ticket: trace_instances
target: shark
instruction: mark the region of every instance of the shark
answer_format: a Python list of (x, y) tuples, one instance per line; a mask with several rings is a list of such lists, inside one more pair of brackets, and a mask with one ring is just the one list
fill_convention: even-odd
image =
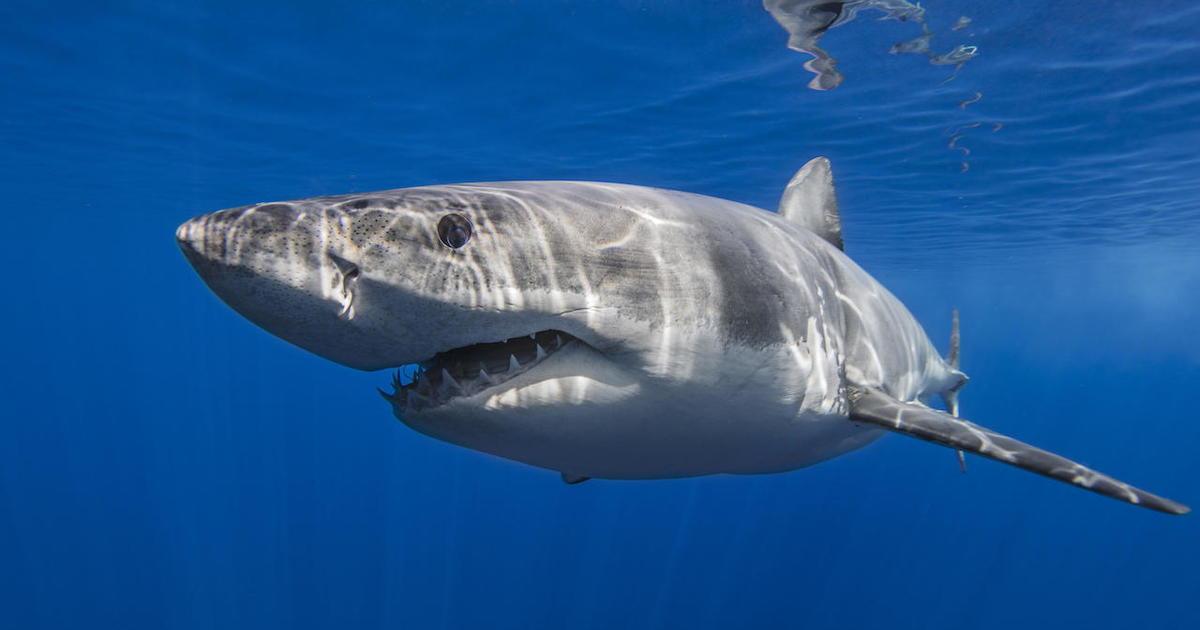
[(395, 370), (390, 388), (379, 391), (396, 418), (422, 435), (560, 473), (567, 484), (596, 479), (666, 479), (718, 474), (763, 474), (797, 470), (861, 448), (891, 432), (1002, 462), (1148, 509), (1183, 515), (1190, 508), (958, 417), (958, 394), (969, 378), (960, 370), (957, 311), (948, 355), (942, 356), (904, 304), (846, 255), (829, 160), (819, 156), (805, 164), (786, 186), (777, 212), (698, 194), (613, 183), (542, 181), (440, 185), (248, 205), (200, 215), (180, 225), (175, 237), (187, 260), (216, 296), (263, 330), (329, 360), (357, 370)]

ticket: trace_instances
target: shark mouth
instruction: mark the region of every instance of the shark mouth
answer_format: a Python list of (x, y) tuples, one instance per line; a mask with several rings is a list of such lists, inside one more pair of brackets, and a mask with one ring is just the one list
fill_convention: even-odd
[(391, 395), (379, 389), (381, 395), (392, 405), (396, 415), (409, 414), (440, 406), (456, 398), (472, 396), (510, 380), (530, 370), (554, 353), (572, 343), (576, 338), (562, 331), (549, 330), (494, 343), (480, 343), (439, 353), (430, 359), (419, 363), (409, 383), (403, 383), (405, 373), (399, 368), (393, 375)]

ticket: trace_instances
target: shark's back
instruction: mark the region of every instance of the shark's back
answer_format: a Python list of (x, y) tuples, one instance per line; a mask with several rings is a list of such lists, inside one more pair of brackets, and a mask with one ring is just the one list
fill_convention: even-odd
[[(704, 250), (704, 269), (672, 270), (674, 274), (691, 273), (691, 281), (648, 283), (643, 279), (626, 283), (631, 286), (659, 285), (662, 292), (673, 287), (684, 292), (712, 291), (718, 304), (703, 309), (722, 321), (716, 323), (732, 341), (753, 347), (806, 341), (809, 320), (814, 318), (817, 332), (831, 345), (827, 368), (855, 382), (878, 387), (901, 400), (912, 400), (943, 392), (961, 383), (963, 375), (947, 366), (907, 307), (840, 250), (840, 225), (834, 243), (807, 217), (788, 216), (736, 202), (698, 194), (626, 184), (566, 181), (472, 183), (450, 186), (481, 204), (480, 196), (516, 200), (524, 212), (557, 214), (568, 208), (574, 220), (588, 227), (588, 235), (605, 231), (594, 226), (601, 223), (619, 233), (632, 220), (644, 221), (650, 231), (661, 229), (660, 241), (666, 246)], [(609, 241), (631, 244), (615, 237), (603, 237)], [(695, 239), (685, 243), (673, 243), (670, 239)], [(578, 242), (581, 247), (598, 245)]]
[[(787, 343), (780, 322), (797, 331), (803, 343), (809, 318), (815, 318), (822, 335), (836, 335), (833, 360), (839, 360), (845, 377), (855, 383), (875, 386), (902, 400), (916, 400), (954, 388), (964, 380), (959, 372), (948, 366), (905, 305), (841, 250), (839, 237), (834, 243), (797, 218), (720, 198), (643, 186), (581, 181), (531, 181), (468, 185), (524, 199), (539, 199), (530, 205), (596, 214), (596, 221), (622, 223), (629, 214), (649, 217), (649, 221), (683, 229), (700, 227), (705, 240), (690, 245), (705, 251), (721, 297), (721, 305), (713, 311), (726, 321), (721, 325), (733, 339), (748, 344)], [(679, 238), (691, 238), (692, 234), (680, 232)]]

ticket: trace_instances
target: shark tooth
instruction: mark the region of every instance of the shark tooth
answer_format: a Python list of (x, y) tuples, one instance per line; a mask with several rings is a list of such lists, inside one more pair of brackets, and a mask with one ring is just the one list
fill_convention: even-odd
[(438, 390), (439, 395), (444, 395), (456, 393), (460, 394), (464, 393), (462, 386), (455, 380), (444, 367), (442, 370), (442, 383)]
[(563, 342), (561, 338), (561, 336), (556, 334), (555, 337), (557, 348), (561, 348), (563, 344)]
[(477, 383), (481, 385), (493, 384), (495, 382), (488, 373), (481, 367), (478, 372)]
[(416, 391), (426, 396), (429, 396), (433, 394), (433, 389), (429, 378), (421, 378), (425, 375), (423, 373), (418, 375), (416, 382)]
[(514, 371), (519, 369), (520, 365), (518, 361), (514, 355), (510, 354), (509, 365), (509, 371)]
[(536, 350), (536, 359), (539, 360), (546, 358), (547, 354), (543, 347), (539, 344), (535, 344)]
[(387, 393), (381, 388), (377, 388), (377, 390), (381, 396), (391, 404), (395, 405), (397, 401), (397, 397)]
[(432, 406), (432, 400), (420, 394), (411, 391), (406, 400), (405, 412), (419, 411), (423, 408)]

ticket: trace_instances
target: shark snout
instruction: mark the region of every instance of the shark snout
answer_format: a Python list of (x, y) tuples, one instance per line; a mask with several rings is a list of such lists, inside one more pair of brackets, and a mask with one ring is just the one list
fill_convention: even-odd
[(356, 368), (369, 369), (393, 366), (389, 350), (369, 323), (371, 314), (360, 297), (360, 269), (355, 256), (345, 252), (347, 241), (337, 232), (340, 213), (336, 209), (304, 207), (287, 203), (273, 203), (218, 211), (193, 218), (176, 228), (176, 242), (195, 271), (218, 298), (255, 324), (285, 340), (327, 358)]
[(181, 224), (176, 231), (176, 242), (190, 263), (200, 272), (202, 265), (220, 262), (226, 258), (231, 242), (231, 236), (233, 228), (242, 212), (240, 208), (236, 211), (225, 210), (195, 217)]
[(262, 205), (233, 208), (201, 215), (191, 219), (179, 226), (176, 232), (177, 244), (194, 267), (199, 263), (217, 263), (236, 264), (246, 255), (256, 255), (265, 249), (278, 246), (281, 237), (290, 241), (303, 214), (291, 204), (274, 203)]
[(190, 264), (194, 267), (204, 262), (207, 254), (207, 244), (209, 240), (206, 235), (205, 228), (207, 215), (188, 220), (178, 227), (175, 234), (176, 242), (182, 252)]

